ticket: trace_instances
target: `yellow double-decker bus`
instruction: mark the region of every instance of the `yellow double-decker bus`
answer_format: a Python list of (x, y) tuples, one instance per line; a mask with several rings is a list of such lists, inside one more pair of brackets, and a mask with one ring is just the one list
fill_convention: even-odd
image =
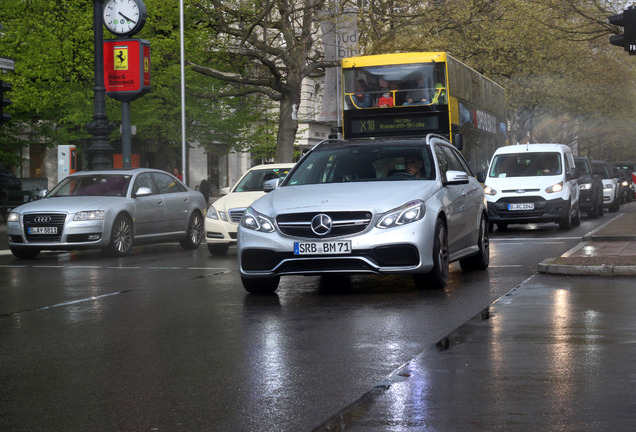
[(506, 144), (507, 139), (505, 91), (502, 87), (444, 52), (420, 52), (416, 53), (399, 53), (346, 58), (342, 59), (343, 117), (343, 133), (345, 138), (425, 135), (431, 133), (444, 135), (462, 152), (474, 171), (486, 170), (494, 149)]

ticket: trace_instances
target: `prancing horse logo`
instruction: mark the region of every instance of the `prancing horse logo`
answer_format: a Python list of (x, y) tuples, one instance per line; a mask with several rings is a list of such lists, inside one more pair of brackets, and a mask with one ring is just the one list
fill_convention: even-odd
[(333, 222), (331, 217), (325, 214), (318, 214), (312, 219), (311, 224), (311, 228), (313, 232), (317, 235), (322, 236), (327, 235), (331, 231)]

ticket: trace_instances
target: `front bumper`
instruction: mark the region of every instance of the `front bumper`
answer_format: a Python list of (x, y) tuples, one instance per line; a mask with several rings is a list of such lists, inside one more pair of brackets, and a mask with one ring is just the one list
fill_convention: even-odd
[[(28, 220), (23, 214), (18, 221), (7, 222), (7, 238), (10, 247), (19, 248), (24, 247), (51, 250), (65, 250), (105, 248), (110, 240), (110, 231), (105, 232), (104, 220), (82, 221), (69, 220), (70, 216), (59, 214), (50, 221), (46, 222), (35, 222)], [(53, 234), (32, 234), (32, 228), (43, 228), (55, 227), (57, 231)]]
[(206, 218), (205, 223), (205, 232), (206, 236), (205, 239), (208, 244), (225, 244), (234, 245), (237, 241), (237, 229), (238, 225), (234, 223)]
[[(530, 196), (526, 197), (503, 197), (494, 202), (488, 202), (488, 213), (489, 221), (495, 223), (520, 223), (518, 224), (531, 223), (558, 222), (565, 218), (568, 207), (568, 201), (558, 198), (551, 200), (547, 200), (540, 196)], [(509, 210), (509, 204), (522, 204), (531, 203), (535, 206), (533, 210)]]
[(413, 223), (388, 229), (379, 229), (371, 225), (362, 233), (349, 237), (330, 238), (328, 241), (351, 240), (351, 253), (334, 255), (294, 255), (294, 242), (316, 241), (317, 240), (283, 235), (278, 231), (271, 233), (264, 233), (241, 228), (238, 233), (238, 255), (240, 272), (243, 277), (273, 277), (283, 275), (310, 275), (334, 273), (360, 274), (369, 273), (429, 273), (433, 267), (432, 253), (433, 249), (433, 236), (435, 217), (427, 214), (423, 219)]
[(594, 210), (597, 204), (594, 200), (594, 194), (592, 190), (580, 190), (580, 198), (579, 196), (581, 210), (585, 211)]

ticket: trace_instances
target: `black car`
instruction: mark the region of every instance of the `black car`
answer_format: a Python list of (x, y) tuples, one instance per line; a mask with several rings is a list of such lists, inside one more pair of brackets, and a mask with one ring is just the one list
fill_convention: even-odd
[(592, 173), (592, 167), (591, 163), (587, 157), (574, 157), (575, 165), (579, 169), (580, 175), (578, 179), (580, 194), (580, 208), (587, 213), (588, 217), (592, 218), (596, 218), (604, 214), (603, 194), (603, 183), (600, 176)]

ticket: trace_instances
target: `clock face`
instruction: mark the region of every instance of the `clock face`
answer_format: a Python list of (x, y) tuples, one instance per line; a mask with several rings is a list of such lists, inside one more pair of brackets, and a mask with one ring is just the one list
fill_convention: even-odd
[(104, 7), (103, 12), (104, 23), (108, 30), (117, 35), (131, 35), (139, 31), (145, 22), (146, 16), (146, 11), (145, 6), (141, 0), (107, 0)]

